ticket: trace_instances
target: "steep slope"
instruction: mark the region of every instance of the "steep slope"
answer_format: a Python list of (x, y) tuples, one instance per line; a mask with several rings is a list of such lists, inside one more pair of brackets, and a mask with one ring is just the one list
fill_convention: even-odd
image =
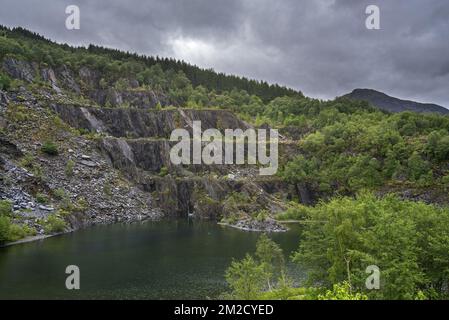
[[(224, 219), (231, 224), (240, 223), (239, 227), (276, 230), (283, 230), (269, 218), (268, 224), (254, 224), (252, 216), (264, 210), (271, 214), (286, 209), (282, 197), (288, 197), (289, 187), (278, 178), (260, 179), (256, 175), (257, 166), (173, 166), (169, 159), (171, 131), (176, 128), (190, 129), (193, 121), (200, 119), (205, 128), (239, 128), (244, 130), (250, 127), (228, 110), (176, 108), (167, 104), (164, 92), (129, 86), (117, 88), (102, 87), (99, 82), (107, 74), (85, 67), (73, 70), (64, 65), (54, 68), (31, 61), (6, 56), (2, 64), (2, 71), (17, 82), (16, 86), (0, 93), (0, 116), (2, 148), (0, 152), (2, 186), (0, 190), (0, 198), (12, 201), (14, 222), (36, 230), (38, 234), (55, 233), (44, 225), (54, 216), (67, 222), (66, 231), (93, 224), (130, 221), (167, 216), (184, 216), (191, 215), (201, 218)], [(43, 148), (49, 142), (58, 151), (48, 155)], [(134, 83), (135, 79), (128, 77), (128, 84)], [(128, 98), (137, 94), (140, 99)], [(107, 100), (97, 98), (108, 96)]]
[(423, 103), (395, 98), (378, 91), (370, 89), (355, 89), (350, 93), (343, 96), (352, 99), (366, 101), (379, 108), (391, 112), (400, 112), (404, 111), (425, 112), (433, 112), (443, 114), (448, 114), (449, 110), (441, 106), (435, 104)]

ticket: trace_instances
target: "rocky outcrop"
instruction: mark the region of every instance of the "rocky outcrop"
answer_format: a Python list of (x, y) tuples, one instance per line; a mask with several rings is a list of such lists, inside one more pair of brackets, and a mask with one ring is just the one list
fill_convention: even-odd
[(105, 108), (83, 107), (72, 105), (52, 104), (52, 109), (59, 114), (60, 118), (75, 128), (80, 128), (95, 132), (103, 132), (114, 137), (141, 138), (164, 138), (168, 139), (175, 128), (184, 128), (191, 131), (193, 121), (201, 121), (202, 129), (215, 128), (221, 129), (225, 128), (234, 129), (238, 128), (247, 129), (249, 126), (234, 116), (231, 112), (224, 110), (203, 110), (181, 109), (151, 110), (145, 110), (134, 108)]
[(141, 109), (154, 109), (157, 105), (166, 106), (170, 105), (170, 101), (167, 96), (161, 93), (157, 93), (154, 91), (146, 89), (137, 89), (137, 88), (119, 91), (113, 87), (105, 89), (91, 89), (86, 91), (87, 96), (98, 104), (103, 106), (116, 107), (130, 106)]
[[(55, 117), (36, 99), (26, 91), (17, 93), (5, 94), (10, 102), (8, 109), (0, 107), (0, 117), (5, 123), (0, 134), (0, 199), (12, 201), (13, 213), (13, 222), (35, 228), (39, 235), (45, 232), (43, 223), (50, 215), (57, 214), (68, 222), (68, 230), (73, 230), (90, 225), (158, 218), (162, 213), (153, 202), (151, 194), (137, 187), (136, 184), (124, 178), (105, 158), (103, 151), (99, 150), (97, 142), (72, 134), (67, 126), (55, 121)], [(58, 155), (47, 155), (41, 151), (42, 141), (50, 138), (57, 144)], [(16, 104), (20, 104), (21, 117), (17, 118), (10, 107)]]
[[(170, 101), (164, 95), (140, 87), (134, 79), (127, 79), (129, 86), (125, 91), (111, 86), (106, 87), (100, 72), (83, 67), (76, 72), (65, 66), (54, 69), (45, 66), (39, 71), (42, 80), (50, 84), (52, 88), (63, 99), (53, 99), (53, 93), (44, 93), (50, 109), (66, 123), (83, 134), (87, 131), (101, 133), (95, 140), (89, 141), (79, 136), (65, 152), (56, 159), (38, 159), (46, 169), (48, 183), (39, 186), (47, 191), (62, 188), (73, 196), (73, 201), (80, 197), (84, 197), (90, 206), (86, 211), (74, 212), (69, 216), (71, 227), (75, 229), (90, 224), (134, 220), (140, 217), (154, 217), (160, 212), (170, 216), (195, 216), (199, 218), (220, 219), (225, 216), (236, 214), (249, 217), (261, 210), (267, 210), (272, 213), (285, 209), (281, 198), (292, 198), (291, 189), (278, 179), (272, 185), (268, 180), (257, 181), (257, 166), (239, 165), (190, 165), (176, 166), (172, 164), (169, 157), (171, 148), (176, 142), (169, 141), (172, 131), (177, 128), (184, 128), (192, 134), (193, 121), (201, 121), (202, 130), (216, 128), (224, 133), (224, 129), (247, 129), (251, 127), (226, 110), (210, 109), (155, 108), (156, 105), (168, 105)], [(25, 62), (9, 61), (8, 66), (14, 77), (20, 77), (33, 81), (28, 75), (39, 68)], [(87, 106), (82, 102), (68, 103), (66, 92), (87, 97), (102, 107)], [(118, 179), (112, 168), (120, 171), (130, 184), (127, 188), (114, 187), (114, 181)], [(26, 105), (41, 111), (38, 99), (23, 92), (21, 96), (27, 100)], [(74, 162), (73, 177), (66, 177), (64, 171), (68, 159)], [(233, 194), (241, 194), (246, 199), (235, 202)], [(284, 144), (283, 149), (295, 148), (295, 144)], [(110, 189), (111, 199), (105, 195), (104, 188)], [(24, 188), (25, 192), (31, 196), (31, 203), (34, 192)], [(5, 191), (4, 195), (11, 198), (15, 195)], [(35, 145), (24, 148), (37, 150)], [(90, 146), (88, 151), (83, 145)], [(14, 93), (11, 99), (16, 100)], [(38, 206), (35, 212), (40, 212)]]
[(2, 66), (6, 73), (13, 78), (19, 79), (27, 82), (31, 82), (35, 79), (36, 73), (36, 65), (26, 61), (20, 60), (13, 58), (4, 58)]
[(41, 71), (41, 76), (43, 81), (48, 82), (52, 85), (51, 86), (55, 92), (59, 94), (63, 92), (62, 91), (58, 86), (58, 82), (55, 74), (52, 68), (43, 68)]

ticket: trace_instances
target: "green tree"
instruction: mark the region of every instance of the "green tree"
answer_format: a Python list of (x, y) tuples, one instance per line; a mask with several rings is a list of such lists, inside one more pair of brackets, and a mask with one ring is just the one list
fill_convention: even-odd
[(404, 201), (391, 194), (380, 199), (369, 193), (358, 194), (356, 199), (346, 197), (334, 199), (326, 203), (322, 203), (310, 211), (303, 231), (299, 250), (294, 256), (294, 260), (307, 270), (309, 284), (322, 284), (328, 287), (346, 280), (356, 293), (365, 291), (366, 266), (377, 265), (381, 271), (381, 290), (373, 290), (365, 292), (370, 298), (383, 299), (414, 299), (420, 291), (428, 294), (436, 292), (433, 296), (447, 297), (448, 293), (445, 288), (449, 283), (447, 261), (449, 249), (449, 209), (439, 208), (419, 202)]
[(242, 261), (233, 261), (226, 272), (226, 279), (232, 291), (232, 296), (237, 299), (249, 300), (258, 298), (261, 292), (264, 287), (267, 276), (263, 265), (259, 264), (248, 254)]
[(284, 270), (285, 266), (284, 256), (281, 248), (265, 234), (262, 234), (258, 241), (256, 245), (256, 249), (255, 256), (260, 265), (263, 267), (266, 278), (267, 284), (270, 291), (272, 288), (272, 284), (273, 280), (278, 280)]
[(324, 293), (326, 294), (318, 295), (318, 300), (368, 300), (368, 297), (366, 295), (359, 293), (352, 293), (351, 290), (350, 286), (348, 282), (343, 282), (338, 284), (334, 284), (332, 290), (328, 290)]

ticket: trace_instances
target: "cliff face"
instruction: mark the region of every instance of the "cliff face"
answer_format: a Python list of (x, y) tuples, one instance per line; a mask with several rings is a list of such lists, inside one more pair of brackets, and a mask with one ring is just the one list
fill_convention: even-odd
[[(174, 142), (169, 141), (170, 133), (176, 128), (184, 128), (191, 132), (193, 121), (200, 120), (203, 129), (248, 129), (249, 125), (242, 121), (226, 110), (199, 110), (170, 107), (160, 108), (171, 103), (164, 94), (151, 91), (135, 90), (132, 78), (127, 89), (102, 88), (100, 84), (101, 74), (97, 71), (83, 68), (76, 72), (64, 66), (55, 70), (32, 63), (8, 58), (3, 61), (3, 70), (12, 77), (33, 84), (38, 78), (46, 84), (33, 91), (25, 85), (12, 92), (0, 92), (2, 135), (2, 147), (0, 154), (2, 177), (9, 177), (13, 183), (0, 189), (0, 196), (13, 201), (17, 213), (27, 210), (28, 223), (41, 229), (38, 221), (61, 208), (68, 199), (75, 204), (82, 199), (83, 205), (74, 205), (67, 219), (73, 229), (91, 224), (136, 220), (164, 215), (171, 216), (184, 216), (191, 215), (201, 218), (248, 217), (266, 209), (272, 214), (285, 208), (284, 200), (292, 197), (297, 192), (276, 177), (258, 177), (258, 166), (214, 165), (193, 165), (175, 166), (170, 162), (169, 153)], [(58, 146), (58, 155), (51, 156), (41, 153), (42, 143), (52, 139)], [(48, 203), (40, 208), (37, 199), (39, 194), (48, 195)], [(24, 157), (32, 157), (34, 163), (26, 163)], [(66, 199), (58, 193), (60, 188), (67, 194)], [(285, 144), (281, 148), (291, 148), (296, 146)], [(40, 170), (40, 175), (37, 179), (35, 172)], [(73, 99), (73, 95), (84, 99)]]
[(183, 128), (191, 132), (192, 121), (201, 121), (203, 129), (214, 128), (220, 129), (225, 128), (234, 129), (238, 128), (247, 129), (249, 126), (234, 116), (231, 112), (224, 110), (194, 110), (190, 109), (144, 110), (136, 108), (99, 108), (57, 104), (51, 104), (52, 109), (66, 122), (76, 128), (102, 133), (115, 137), (140, 138), (169, 138), (173, 130), (177, 128)]
[[(193, 110), (185, 109), (150, 111), (135, 109), (103, 109), (61, 105), (53, 105), (52, 108), (62, 119), (76, 128), (99, 132), (104, 135), (98, 141), (98, 146), (113, 167), (119, 169), (130, 179), (139, 185), (144, 190), (152, 193), (158, 204), (167, 215), (184, 215), (191, 214), (203, 217), (214, 218), (233, 213), (227, 212), (223, 202), (234, 192), (244, 192), (249, 197), (256, 197), (255, 211), (265, 208), (279, 210), (283, 208), (279, 201), (275, 206), (270, 203), (270, 194), (257, 184), (257, 167), (229, 165), (190, 165), (178, 166), (171, 163), (169, 155), (171, 147), (177, 142), (168, 141), (171, 131), (176, 128), (184, 128), (190, 131), (192, 122), (199, 119), (205, 128), (240, 128), (244, 130), (248, 128), (246, 124), (235, 117), (232, 113), (222, 110)], [(262, 201), (256, 200), (261, 197), (266, 200)], [(280, 192), (279, 188), (271, 192)]]

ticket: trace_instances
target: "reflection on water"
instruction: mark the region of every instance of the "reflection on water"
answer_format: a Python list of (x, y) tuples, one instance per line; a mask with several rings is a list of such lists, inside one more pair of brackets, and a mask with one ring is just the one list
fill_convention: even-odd
[[(223, 273), (233, 258), (240, 259), (248, 252), (253, 252), (259, 234), (224, 227), (212, 222), (180, 220), (98, 226), (41, 241), (13, 246), (0, 249), (0, 298), (54, 299), (58, 298), (69, 299), (201, 299), (209, 297), (214, 298), (226, 289)], [(270, 235), (284, 250), (287, 256), (297, 248), (299, 240), (298, 229), (293, 227), (289, 232)], [(65, 267), (72, 264), (79, 266), (81, 275), (81, 289), (69, 291), (65, 287)]]

